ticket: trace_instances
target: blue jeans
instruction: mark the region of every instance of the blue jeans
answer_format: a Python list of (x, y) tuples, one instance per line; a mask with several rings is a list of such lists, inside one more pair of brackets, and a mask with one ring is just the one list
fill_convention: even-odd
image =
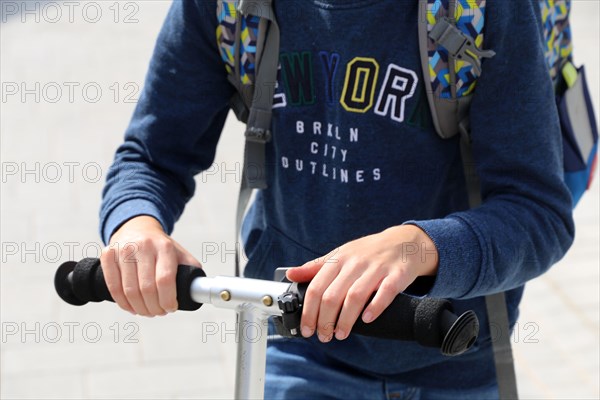
[(468, 389), (460, 389), (452, 390), (421, 387), (415, 387), (389, 380), (375, 378), (344, 367), (319, 353), (312, 350), (310, 343), (301, 339), (290, 339), (278, 338), (269, 341), (267, 352), (267, 361), (265, 385), (265, 399), (370, 399), (453, 400), (457, 399), (466, 400), (476, 399), (486, 400), (499, 399), (497, 385)]

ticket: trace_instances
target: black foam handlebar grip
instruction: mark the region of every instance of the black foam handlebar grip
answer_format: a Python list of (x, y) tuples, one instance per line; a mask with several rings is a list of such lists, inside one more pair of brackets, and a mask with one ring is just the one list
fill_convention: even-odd
[[(453, 356), (461, 354), (470, 348), (476, 341), (479, 331), (479, 321), (474, 311), (468, 311), (458, 316), (453, 313), (452, 305), (448, 300), (433, 298), (418, 298), (400, 293), (380, 316), (370, 323), (365, 323), (360, 316), (352, 329), (353, 333), (366, 336), (407, 341), (415, 341), (423, 346), (439, 348), (444, 355)], [(298, 291), (302, 303), (308, 284), (298, 284)]]
[[(95, 258), (86, 258), (76, 263), (72, 261), (63, 263), (58, 269), (55, 275), (55, 288), (59, 296), (68, 303), (74, 305), (83, 305), (89, 302), (114, 301), (106, 285), (99, 259)], [(195, 278), (206, 276), (202, 269), (195, 267), (183, 265), (179, 265), (176, 277), (178, 310), (192, 311), (197, 310), (202, 304), (194, 301), (191, 297), (190, 289), (192, 283)]]
[(443, 339), (441, 325), (443, 312), (451, 310), (451, 304), (447, 300), (428, 298), (420, 299), (401, 294), (397, 296), (387, 309), (376, 319), (370, 323), (364, 323), (360, 317), (353, 327), (353, 332), (364, 335), (390, 339), (409, 340), (415, 340), (424, 346), (435, 347), (440, 347)]

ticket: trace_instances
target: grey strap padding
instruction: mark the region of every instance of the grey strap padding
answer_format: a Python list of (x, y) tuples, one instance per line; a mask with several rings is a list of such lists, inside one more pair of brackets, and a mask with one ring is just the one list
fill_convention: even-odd
[[(461, 58), (472, 64), (477, 72), (479, 72), (481, 63), (478, 57), (492, 57), (495, 53), (490, 50), (481, 50), (475, 45), (475, 41), (456, 27), (456, 21), (451, 18), (440, 18), (430, 30), (428, 11), (430, 13), (428, 0), (419, 0), (419, 7), (418, 30), (420, 57), (423, 74), (423, 82), (427, 96), (433, 123), (436, 131), (441, 138), (446, 139), (453, 137), (458, 133), (459, 122), (466, 118), (472, 96), (468, 95), (457, 98), (456, 75), (455, 67), (457, 58)], [(452, 98), (448, 99), (441, 96), (442, 86), (438, 86), (434, 92), (431, 81), (429, 59), (430, 41), (446, 48), (449, 54), (448, 63), (448, 70), (450, 87)], [(457, 0), (449, 0), (447, 15), (454, 16), (458, 6)]]
[[(500, 399), (518, 399), (517, 383), (511, 344), (507, 306), (504, 292), (500, 292), (485, 297), (488, 319), (492, 341), (495, 367)], [(465, 178), (469, 196), (469, 204), (471, 208), (478, 207), (481, 203), (480, 182), (475, 167), (472, 151), (468, 117), (459, 124), (459, 129), (461, 136), (461, 154)]]
[(423, 76), (423, 83), (428, 100), (431, 113), (432, 121), (436, 131), (440, 137), (445, 138), (452, 137), (445, 135), (445, 131), (440, 127), (440, 123), (436, 109), (435, 102), (437, 98), (437, 93), (433, 91), (431, 83), (429, 68), (429, 54), (428, 21), (428, 0), (419, 0), (418, 10), (418, 34), (420, 58)]
[[(456, 79), (453, 59), (450, 57), (448, 61), (449, 67), (449, 80), (451, 85), (452, 99), (446, 99), (441, 97), (441, 85), (434, 91), (432, 85), (430, 73), (429, 56), (429, 49), (430, 39), (428, 11), (429, 13), (428, 0), (419, 0), (418, 33), (420, 56), (421, 65), (424, 79), (423, 80), (430, 110), (430, 113), (435, 130), (442, 139), (448, 139), (454, 137), (458, 132), (458, 127), (459, 121), (467, 114), (462, 111), (467, 110), (470, 102), (470, 96), (460, 98), (456, 100), (456, 88), (454, 83)], [(453, 15), (456, 5), (456, 0), (450, 0), (448, 12)]]
[(249, 113), (245, 135), (246, 141), (245, 162), (244, 166), (246, 183), (250, 188), (265, 189), (266, 185), (265, 146), (271, 139), (271, 123), (273, 99), (276, 83), (279, 60), (279, 54), (280, 34), (272, 6), (272, 0), (251, 1), (247, 0), (240, 0), (239, 11), (245, 14), (251, 13), (269, 21), (268, 25), (262, 24), (268, 30), (259, 63), (256, 66), (256, 74), (252, 104)]
[[(238, 11), (243, 15), (254, 15), (261, 18), (257, 43), (256, 66), (255, 82), (248, 93), (248, 87), (239, 86), (238, 91), (246, 90), (240, 97), (249, 110), (245, 135), (246, 139), (242, 177), (236, 213), (236, 246), (235, 275), (240, 277), (240, 248), (237, 244), (240, 239), (241, 227), (246, 208), (252, 195), (253, 189), (263, 189), (267, 187), (265, 153), (266, 143), (271, 140), (271, 129), (272, 105), (278, 70), (280, 34), (272, 5), (272, 0), (251, 1), (241, 0), (238, 6)], [(239, 44), (236, 48), (236, 65), (239, 69)], [(253, 96), (250, 104), (249, 95)], [(238, 85), (241, 84), (238, 74)]]

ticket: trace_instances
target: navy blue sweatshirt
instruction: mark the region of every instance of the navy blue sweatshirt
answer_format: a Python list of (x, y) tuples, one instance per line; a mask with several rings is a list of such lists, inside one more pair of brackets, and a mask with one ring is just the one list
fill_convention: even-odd
[[(543, 273), (566, 253), (574, 236), (570, 195), (562, 180), (561, 140), (552, 86), (544, 59), (538, 1), (491, 1), (488, 5), (484, 48), (494, 49), (496, 56), (484, 62), (471, 107), (472, 147), (481, 183), (483, 205), (469, 210), (458, 139), (441, 140), (433, 129), (424, 92), (417, 37), (418, 1), (374, 0), (276, 1), (276, 13), (281, 29), (281, 72), (272, 124), (273, 140), (267, 145), (268, 189), (260, 192), (244, 223), (243, 235), (249, 260), (244, 275), (271, 280), (274, 267), (300, 265), (351, 240), (404, 223), (418, 224), (433, 240), (439, 253), (439, 272), (426, 296), (451, 298), (457, 311), (475, 309), (483, 328), (476, 345), (464, 355), (450, 359), (417, 344), (351, 336), (347, 340), (314, 345), (347, 367), (416, 384), (444, 387), (482, 384), (492, 380), (494, 371), (483, 295), (506, 290), (510, 321), (514, 323), (525, 282)], [(160, 33), (141, 97), (107, 180), (101, 211), (101, 230), (105, 243), (120, 225), (136, 215), (153, 215), (169, 233), (195, 189), (193, 176), (211, 166), (233, 92), (216, 44), (216, 1), (175, 1)], [(392, 103), (387, 92), (391, 72), (402, 71), (411, 89), (400, 104)]]

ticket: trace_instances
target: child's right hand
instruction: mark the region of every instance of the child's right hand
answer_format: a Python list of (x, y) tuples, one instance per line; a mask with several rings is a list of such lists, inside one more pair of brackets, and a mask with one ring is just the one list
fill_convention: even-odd
[(155, 218), (148, 216), (139, 216), (133, 218), (125, 223), (115, 232), (111, 238), (109, 246), (104, 249), (101, 256), (101, 265), (107, 286), (114, 300), (121, 308), (132, 313), (150, 317), (161, 315), (177, 310), (176, 287), (175, 279), (178, 265), (182, 264), (201, 267), (201, 263), (179, 244), (166, 234), (160, 224)]

